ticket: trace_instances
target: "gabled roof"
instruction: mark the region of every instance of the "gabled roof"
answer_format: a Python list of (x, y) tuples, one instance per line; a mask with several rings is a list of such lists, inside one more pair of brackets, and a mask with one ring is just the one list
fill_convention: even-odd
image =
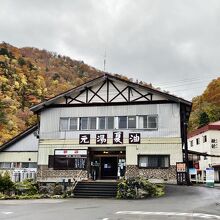
[(209, 130), (220, 130), (220, 121), (216, 121), (218, 122), (209, 123), (209, 124), (199, 128), (197, 130), (193, 131), (188, 134), (188, 138), (191, 138), (195, 136), (205, 132)]
[(117, 81), (125, 83), (131, 86), (132, 87), (145, 89), (156, 94), (161, 95), (162, 95), (169, 100), (172, 101), (179, 103), (182, 103), (186, 105), (191, 106), (191, 102), (173, 95), (167, 94), (169, 93), (161, 92), (161, 91), (150, 87), (145, 85), (141, 85), (137, 83), (132, 82), (128, 80), (122, 79), (119, 77), (109, 74), (107, 74), (107, 73), (103, 75), (85, 83), (77, 87), (73, 88), (54, 97), (46, 101), (40, 103), (30, 108), (33, 112), (37, 112), (53, 104), (59, 99), (63, 97), (66, 97), (75, 92), (80, 92), (97, 84), (106, 80), (107, 79), (115, 81)]
[(13, 144), (24, 138), (33, 132), (37, 130), (38, 126), (39, 125), (35, 125), (31, 127), (20, 133), (16, 136), (7, 142), (0, 146), (0, 152), (11, 146)]

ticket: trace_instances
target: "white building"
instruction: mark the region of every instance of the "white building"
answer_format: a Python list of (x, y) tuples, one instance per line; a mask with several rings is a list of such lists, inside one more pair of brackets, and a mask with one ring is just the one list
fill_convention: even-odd
[(201, 155), (199, 160), (194, 163), (196, 163), (196, 167), (198, 171), (198, 174), (200, 174), (200, 179), (203, 180), (205, 179), (205, 172), (206, 168), (213, 167), (214, 167), (215, 171), (215, 181), (218, 182), (220, 181), (220, 129), (220, 121), (216, 121), (218, 122), (211, 123), (196, 130), (188, 134), (188, 149), (195, 155), (197, 151)]
[(38, 105), (34, 106), (31, 110), (38, 114), (40, 119), (39, 124), (38, 175), (38, 181), (43, 182), (71, 181), (75, 178), (94, 179), (116, 179), (124, 176), (128, 177), (141, 176), (151, 179), (165, 181), (176, 182), (176, 162), (183, 162), (183, 156), (182, 151), (184, 136), (183, 123), (188, 121), (191, 108), (191, 103), (185, 100), (169, 94), (107, 74), (76, 88), (72, 89)]
[(34, 126), (21, 133), (0, 147), (0, 172), (9, 171), (14, 181), (22, 181), (22, 180), (27, 178), (31, 178), (35, 179), (36, 178), (37, 166), (38, 144), (38, 140), (35, 135), (34, 132), (36, 132), (38, 127), (37, 125)]

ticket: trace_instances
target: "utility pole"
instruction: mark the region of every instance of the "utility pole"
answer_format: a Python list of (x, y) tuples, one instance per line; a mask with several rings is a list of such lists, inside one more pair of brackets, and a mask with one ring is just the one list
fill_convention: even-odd
[(105, 50), (104, 57), (103, 70), (104, 72), (106, 69), (106, 48)]
[(189, 176), (189, 164), (188, 151), (188, 147), (187, 134), (188, 124), (186, 120), (186, 111), (184, 111), (184, 149), (185, 154), (184, 157), (185, 155), (186, 171), (186, 182), (187, 186), (190, 186), (191, 184)]

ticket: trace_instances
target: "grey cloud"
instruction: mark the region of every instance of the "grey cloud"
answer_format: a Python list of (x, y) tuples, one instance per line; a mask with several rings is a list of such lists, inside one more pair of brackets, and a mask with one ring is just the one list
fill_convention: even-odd
[[(40, 0), (36, 1), (24, 0), (17, 1), (7, 0), (0, 0), (0, 40), (13, 44), (19, 47), (32, 46), (45, 49), (67, 55), (75, 59), (83, 60), (87, 63), (101, 69), (103, 68), (103, 59), (105, 48), (107, 52), (107, 71), (126, 75), (130, 77), (158, 85), (178, 95), (188, 99), (201, 93), (209, 81), (218, 76), (220, 65), (218, 54), (220, 50), (220, 31), (219, 26), (220, 16), (219, 12), (220, 2), (216, 0), (207, 1), (203, 0), (179, 0), (144, 0), (135, 1), (129, 0), (104, 0), (100, 1), (90, 0), (65, 0), (61, 1), (55, 0)], [(186, 79), (204, 79), (203, 83), (173, 87)], [(170, 83), (163, 87), (163, 82), (170, 82)]]

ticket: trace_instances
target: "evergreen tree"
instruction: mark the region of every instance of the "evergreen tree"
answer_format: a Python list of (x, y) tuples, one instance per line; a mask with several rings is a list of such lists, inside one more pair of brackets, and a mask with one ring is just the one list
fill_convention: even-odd
[(210, 122), (208, 114), (206, 112), (202, 112), (199, 117), (199, 127), (201, 127), (209, 123)]

